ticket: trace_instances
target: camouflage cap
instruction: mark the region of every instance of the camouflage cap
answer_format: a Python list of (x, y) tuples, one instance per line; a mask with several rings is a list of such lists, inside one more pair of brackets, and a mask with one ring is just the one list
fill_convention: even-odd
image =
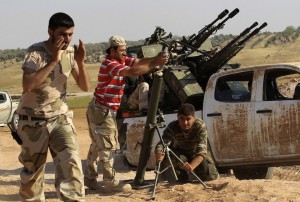
[(113, 47), (118, 46), (126, 45), (125, 39), (121, 36), (111, 36), (109, 40), (109, 47)]

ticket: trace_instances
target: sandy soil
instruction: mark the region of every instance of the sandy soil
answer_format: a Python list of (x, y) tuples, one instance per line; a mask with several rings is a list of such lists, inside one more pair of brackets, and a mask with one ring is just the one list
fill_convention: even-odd
[[(172, 186), (166, 183), (160, 183), (157, 188), (155, 201), (212, 201), (222, 201), (227, 202), (238, 201), (268, 201), (277, 202), (290, 201), (288, 202), (300, 201), (300, 167), (296, 166), (286, 167), (275, 168), (272, 180), (237, 180), (233, 175), (221, 176), (221, 178), (212, 182), (207, 182), (208, 185), (213, 187), (213, 189), (205, 189), (201, 184), (193, 183)], [(20, 181), (19, 176), (21, 165), (18, 161), (18, 156), (20, 149), (11, 137), (7, 127), (2, 127), (0, 131), (0, 201), (19, 201), (18, 190)], [(152, 191), (149, 187), (142, 189), (134, 189), (129, 193), (122, 193), (106, 194), (99, 190), (93, 191), (86, 188), (86, 201), (120, 201), (124, 202), (131, 201), (151, 201)], [(75, 117), (74, 121), (79, 138), (80, 150), (80, 154), (83, 160), (84, 165), (88, 148), (90, 142), (88, 134), (86, 121), (84, 117)], [(47, 201), (59, 201), (54, 188), (54, 179), (52, 159), (49, 157), (46, 167), (45, 184), (45, 193)], [(118, 162), (117, 166), (119, 178), (125, 180), (133, 180), (135, 176), (136, 172), (123, 165), (122, 158), (118, 158)], [(154, 171), (147, 171), (145, 175), (145, 180), (154, 180)], [(101, 174), (99, 178), (99, 183), (101, 183)]]

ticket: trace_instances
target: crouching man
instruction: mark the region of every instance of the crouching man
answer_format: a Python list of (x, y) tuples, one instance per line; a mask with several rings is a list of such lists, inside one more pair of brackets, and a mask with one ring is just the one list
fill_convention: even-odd
[[(189, 104), (182, 104), (178, 111), (177, 115), (178, 119), (170, 123), (164, 131), (162, 138), (165, 143), (170, 143), (169, 147), (184, 163), (179, 162), (172, 154), (170, 155), (172, 163), (175, 169), (178, 178), (177, 182), (181, 183), (185, 183), (189, 181), (189, 172), (194, 171), (201, 180), (206, 181), (218, 179), (219, 175), (217, 170), (212, 159), (207, 156), (207, 132), (205, 124), (202, 120), (195, 117), (195, 109), (193, 105)], [(155, 152), (157, 162), (161, 161), (161, 170), (169, 166), (168, 158), (165, 158), (164, 149), (162, 142), (159, 142), (156, 147)], [(175, 183), (176, 179), (171, 169), (170, 168), (161, 174), (162, 179), (165, 179), (169, 181), (169, 183)]]

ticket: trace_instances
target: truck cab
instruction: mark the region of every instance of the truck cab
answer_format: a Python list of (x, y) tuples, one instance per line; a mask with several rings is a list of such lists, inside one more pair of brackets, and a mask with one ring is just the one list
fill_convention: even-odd
[(18, 102), (14, 102), (11, 98), (8, 92), (4, 91), (0, 91), (0, 126), (7, 126), (5, 125), (10, 124), (14, 131), (15, 130), (17, 129), (18, 118), (18, 114), (16, 112), (18, 106)]
[(299, 66), (286, 64), (274, 64), (240, 69), (214, 74), (209, 80), (205, 94), (203, 112), (203, 119), (207, 125), (208, 137), (212, 154), (218, 167), (229, 167), (234, 168), (235, 174), (241, 179), (251, 172), (248, 168), (259, 167), (267, 173), (269, 167), (299, 164), (300, 151), (299, 147), (300, 113), (299, 82), (300, 84), (300, 70)]
[[(279, 154), (286, 158), (290, 153), (294, 156), (290, 160), (297, 158), (294, 154), (299, 152), (298, 145), (295, 141), (299, 135), (300, 105), (299, 97), (294, 97), (296, 87), (300, 81), (300, 71), (299, 67), (291, 65), (268, 65), (250, 68), (245, 68), (237, 70), (225, 72), (213, 75), (209, 81), (205, 96), (203, 109), (204, 119), (207, 123), (209, 138), (211, 145), (223, 145), (218, 148), (212, 147), (216, 161), (220, 157), (220, 166), (227, 159), (238, 162), (253, 161), (257, 161), (261, 160), (266, 164), (265, 160), (268, 159), (270, 163), (279, 162), (283, 163), (282, 159), (278, 157), (274, 158), (274, 155)], [(232, 147), (232, 144), (237, 144), (241, 147)], [(241, 160), (240, 156), (249, 158)], [(226, 96), (221, 95), (226, 94)]]
[[(272, 173), (272, 167), (279, 166), (299, 164), (300, 150), (300, 136), (299, 132), (300, 128), (300, 90), (300, 67), (296, 65), (286, 64), (274, 64), (223, 71), (213, 74), (209, 80), (205, 91), (196, 97), (196, 101), (203, 103), (202, 107), (197, 108), (196, 116), (204, 120), (207, 126), (209, 150), (218, 168), (221, 173), (233, 168), (234, 175), (239, 179), (247, 179), (270, 178)], [(133, 115), (124, 119), (122, 124), (125, 125), (126, 144), (125, 156), (128, 162), (135, 166), (137, 165), (146, 122), (146, 114), (137, 116)], [(155, 166), (155, 158), (153, 149), (159, 140), (158, 133), (162, 133), (166, 125), (177, 118), (177, 112), (175, 110), (164, 113), (164, 123), (155, 133), (153, 138), (151, 154), (147, 164), (148, 168), (153, 169)], [(196, 95), (189, 95), (186, 99), (191, 100)], [(173, 73), (178, 76), (178, 71)], [(181, 95), (181, 91), (176, 94)], [(170, 77), (166, 75), (167, 80)]]

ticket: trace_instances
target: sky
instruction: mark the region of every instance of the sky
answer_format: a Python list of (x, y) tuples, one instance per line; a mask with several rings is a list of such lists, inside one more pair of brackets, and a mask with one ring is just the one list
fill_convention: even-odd
[(237, 7), (240, 11), (235, 17), (227, 21), (223, 29), (218, 31), (216, 34), (238, 34), (257, 21), (261, 25), (264, 21), (269, 24), (262, 31), (278, 32), (283, 31), (288, 26), (293, 26), (296, 28), (300, 26), (300, 1), (296, 0), (204, 0), (105, 0), (7, 0), (0, 0), (1, 5), (0, 20), (0, 50), (7, 49), (26, 48), (32, 44), (38, 42), (48, 39), (48, 22), (51, 15), (57, 12), (64, 12), (70, 15), (73, 19), (75, 23), (74, 35), (71, 44), (78, 44), (79, 38), (85, 43), (96, 43), (108, 41), (109, 37), (113, 35), (121, 35), (127, 40), (138, 40), (147, 38), (152, 34), (156, 26), (160, 26), (164, 28), (166, 32), (170, 32), (174, 35), (183, 36), (188, 36), (196, 33), (206, 25), (210, 24), (223, 10), (228, 9), (229, 13)]

